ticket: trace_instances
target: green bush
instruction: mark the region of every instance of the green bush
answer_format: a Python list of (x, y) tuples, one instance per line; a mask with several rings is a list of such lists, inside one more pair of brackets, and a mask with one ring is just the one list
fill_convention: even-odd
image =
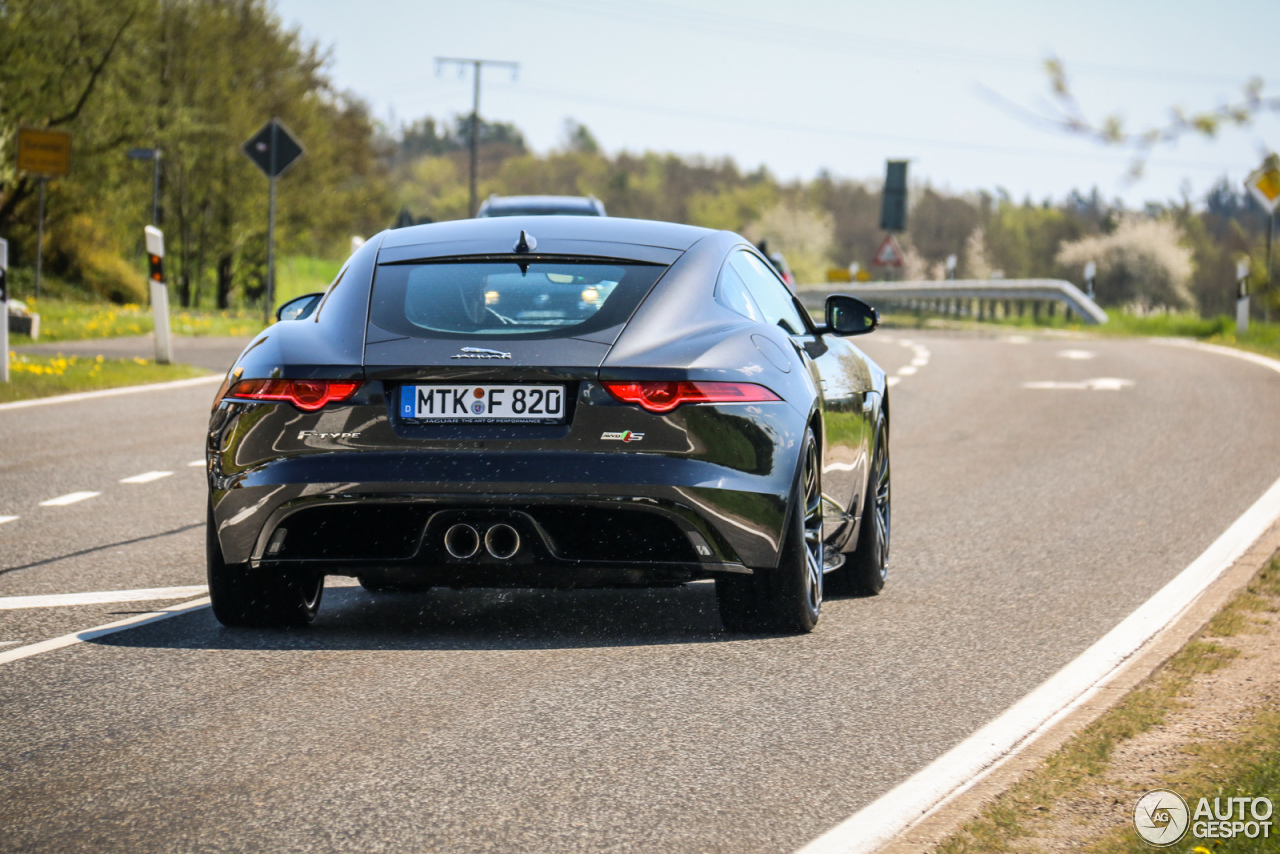
[(84, 214), (78, 214), (71, 217), (51, 235), (48, 254), (49, 268), (66, 280), (82, 282), (86, 290), (117, 304), (146, 303), (146, 278), (120, 256), (107, 231), (100, 223)]

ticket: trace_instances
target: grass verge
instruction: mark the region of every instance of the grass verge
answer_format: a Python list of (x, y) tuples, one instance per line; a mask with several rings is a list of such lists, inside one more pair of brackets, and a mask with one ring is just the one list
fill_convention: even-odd
[(10, 382), (0, 384), (0, 403), (52, 396), (62, 394), (183, 379), (205, 375), (206, 371), (187, 365), (159, 365), (146, 359), (106, 359), (102, 357), (42, 356), (10, 352)]
[[(39, 343), (118, 337), (148, 334), (154, 330), (150, 308), (132, 304), (120, 305), (98, 302), (90, 303), (67, 300), (42, 299), (25, 301), (29, 309), (41, 317)], [(260, 315), (242, 310), (212, 311), (195, 311), (179, 310), (170, 314), (171, 331), (175, 334), (193, 336), (243, 336), (255, 333), (263, 327)], [(10, 334), (10, 346), (35, 343), (28, 335)]]
[(1085, 325), (1076, 320), (1069, 321), (1060, 313), (1051, 318), (1044, 313), (1038, 321), (1028, 313), (1024, 316), (982, 320), (962, 319), (925, 312), (919, 314), (892, 310), (882, 317), (886, 327), (909, 328), (980, 328), (1001, 327), (1028, 331), (1053, 329), (1116, 337), (1183, 337), (1247, 350), (1265, 355), (1280, 357), (1280, 323), (1252, 322), (1246, 334), (1237, 336), (1234, 318), (1223, 316), (1207, 319), (1188, 314), (1170, 314), (1139, 316), (1124, 313), (1117, 309), (1110, 309), (1108, 323), (1100, 325)]
[[(938, 854), (961, 854), (1040, 850), (1025, 839), (1040, 835), (1054, 818), (1056, 806), (1068, 798), (1087, 797), (1110, 782), (1112, 757), (1119, 745), (1165, 722), (1171, 715), (1188, 708), (1197, 677), (1228, 665), (1239, 652), (1221, 639), (1265, 629), (1277, 630), (1266, 616), (1280, 608), (1280, 556), (1278, 552), (1255, 576), (1248, 586), (1220, 611), (1199, 634), (1115, 706), (1085, 728), (1035, 770), (1005, 791), (936, 848)], [(1233, 738), (1178, 744), (1182, 759), (1176, 772), (1149, 780), (1148, 789), (1167, 787), (1185, 796), (1193, 811), (1200, 797), (1267, 796), (1280, 805), (1280, 713), (1273, 707), (1259, 708)], [(1175, 852), (1275, 852), (1280, 840), (1240, 838), (1213, 844), (1187, 834), (1180, 843), (1164, 850)], [(1127, 823), (1092, 839), (1075, 839), (1073, 847), (1096, 852), (1151, 852)], [(1117, 804), (1114, 809), (1131, 812), (1134, 804)]]

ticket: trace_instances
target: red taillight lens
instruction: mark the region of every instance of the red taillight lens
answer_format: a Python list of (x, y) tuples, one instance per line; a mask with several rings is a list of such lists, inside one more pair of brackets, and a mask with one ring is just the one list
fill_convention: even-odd
[(781, 400), (775, 393), (762, 386), (749, 383), (689, 381), (651, 381), (625, 382), (607, 381), (602, 383), (608, 392), (622, 402), (638, 404), (648, 411), (658, 413), (668, 412), (685, 403), (738, 403), (773, 401)]
[(254, 400), (289, 402), (300, 410), (310, 412), (321, 409), (328, 403), (346, 400), (361, 386), (360, 381), (311, 380), (256, 379), (240, 381), (233, 386), (227, 397), (242, 398)]

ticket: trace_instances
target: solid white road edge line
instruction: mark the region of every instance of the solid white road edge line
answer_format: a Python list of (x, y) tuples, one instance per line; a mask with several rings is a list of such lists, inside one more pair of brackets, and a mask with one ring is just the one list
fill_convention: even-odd
[[(1005, 712), (920, 771), (800, 849), (796, 854), (870, 854), (960, 795), (1095, 695), (1154, 635), (1176, 621), (1217, 577), (1224, 572), (1280, 518), (1280, 479), (1189, 566), (1096, 643)], [(1189, 347), (1242, 359), (1280, 373), (1280, 360), (1229, 348), (1178, 339), (1155, 339), (1155, 343)]]
[(105, 397), (151, 391), (160, 391), (218, 382), (225, 378), (222, 373), (188, 379), (159, 383), (114, 388), (18, 401), (0, 404), (0, 411), (46, 405), (75, 402)]
[(98, 638), (124, 630), (163, 620), (198, 610), (209, 606), (209, 597), (198, 599), (104, 625), (6, 651), (0, 652), (0, 665)]
[(104, 604), (184, 598), (202, 593), (208, 589), (204, 584), (197, 586), (187, 586), (60, 594), (17, 596), (0, 598), (0, 610), (11, 610), (35, 608), (76, 606), (94, 604)]

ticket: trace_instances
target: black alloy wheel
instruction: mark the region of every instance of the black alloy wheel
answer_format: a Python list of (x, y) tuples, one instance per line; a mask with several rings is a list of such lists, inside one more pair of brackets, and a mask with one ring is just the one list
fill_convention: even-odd
[(306, 571), (253, 570), (248, 564), (229, 564), (224, 560), (210, 506), (208, 511), (206, 541), (207, 577), (212, 609), (216, 618), (224, 625), (268, 628), (299, 627), (308, 625), (316, 618), (323, 594), (324, 578), (322, 574)]
[(821, 465), (818, 448), (812, 430), (807, 430), (800, 473), (793, 491), (792, 505), (778, 567), (755, 569), (752, 575), (724, 575), (716, 579), (716, 590), (722, 623), (727, 630), (735, 632), (774, 632), (801, 634), (812, 631), (819, 620), (823, 596), (823, 559)]
[(876, 595), (883, 589), (889, 566), (891, 523), (891, 496), (889, 436), (886, 424), (882, 420), (877, 429), (873, 460), (868, 479), (867, 494), (855, 550), (842, 569), (835, 571), (827, 582), (842, 593), (867, 596)]

